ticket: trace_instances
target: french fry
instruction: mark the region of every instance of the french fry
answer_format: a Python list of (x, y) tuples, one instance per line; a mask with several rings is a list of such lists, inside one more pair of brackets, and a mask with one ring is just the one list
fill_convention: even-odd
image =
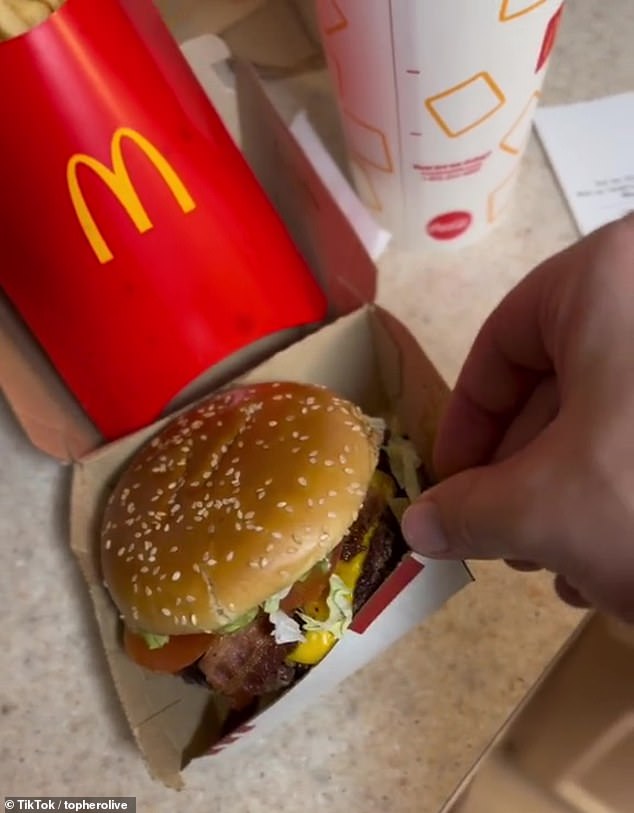
[(6, 0), (0, 0), (0, 39), (5, 40), (15, 37), (27, 32), (30, 26), (20, 17), (14, 12), (13, 8), (9, 6)]
[(65, 0), (0, 0), (0, 41), (10, 39), (25, 33), (48, 18), (51, 14), (61, 6)]

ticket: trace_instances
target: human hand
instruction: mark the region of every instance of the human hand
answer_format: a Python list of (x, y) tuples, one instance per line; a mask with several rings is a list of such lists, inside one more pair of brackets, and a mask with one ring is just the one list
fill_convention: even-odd
[(404, 535), (414, 550), (434, 558), (504, 559), (521, 567), (543, 567), (556, 574), (555, 587), (562, 598), (575, 606), (591, 606), (634, 623), (634, 215), (596, 232), (535, 268), (502, 302), (485, 323), (467, 359), (439, 429), (434, 458), (439, 482), (406, 511), (403, 521)]

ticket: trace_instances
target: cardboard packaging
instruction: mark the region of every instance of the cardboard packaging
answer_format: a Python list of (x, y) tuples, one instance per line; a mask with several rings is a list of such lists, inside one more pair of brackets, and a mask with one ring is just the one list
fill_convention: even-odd
[(326, 302), (310, 272), (150, 0), (105, 0), (96, 7), (88, 0), (69, 0), (47, 20), (26, 34), (0, 44), (0, 86), (5, 120), (12, 123), (0, 132), (3, 196), (0, 205), (0, 285), (88, 415), (106, 438), (117, 438), (158, 418), (175, 396), (200, 373), (254, 342), (295, 327), (319, 323), (326, 316)]
[[(1, 316), (9, 363), (0, 368), (3, 387), (19, 420), (42, 449), (73, 461), (70, 518), (72, 551), (78, 560), (92, 600), (105, 653), (121, 703), (151, 775), (175, 789), (183, 784), (182, 770), (192, 759), (208, 754), (217, 758), (271, 732), (279, 723), (329, 691), (421, 622), (471, 580), (467, 569), (461, 563), (433, 562), (408, 554), (355, 618), (352, 628), (319, 665), (293, 687), (236, 729), (226, 730), (227, 709), (208, 691), (173, 677), (152, 675), (128, 660), (121, 649), (119, 617), (102, 583), (98, 560), (98, 530), (101, 511), (110, 488), (135, 450), (170, 418), (166, 417), (116, 441), (99, 447), (100, 437), (19, 322), (8, 309)], [(237, 73), (243, 151), (327, 296), (333, 319), (329, 324), (253, 366), (253, 354), (242, 355), (229, 376), (240, 382), (289, 378), (326, 385), (358, 403), (369, 414), (397, 418), (403, 431), (410, 436), (429, 470), (433, 432), (448, 393), (444, 382), (406, 328), (374, 302), (377, 272), (353, 229), (251, 70), (241, 65)], [(197, 384), (196, 396), (227, 383), (227, 369), (221, 378), (214, 367)], [(201, 73), (209, 69), (204, 60), (199, 66)]]
[(457, 248), (488, 234), (510, 201), (562, 12), (562, 0), (502, 0), (480, 3), (469, 0), (364, 0), (317, 0), (319, 24), (345, 131), (351, 169), (361, 198), (404, 249)]
[(447, 806), (443, 813), (489, 813), (493, 810), (530, 810), (536, 813), (630, 813), (634, 797), (634, 655), (632, 627), (619, 624), (597, 613), (589, 613), (532, 690)]

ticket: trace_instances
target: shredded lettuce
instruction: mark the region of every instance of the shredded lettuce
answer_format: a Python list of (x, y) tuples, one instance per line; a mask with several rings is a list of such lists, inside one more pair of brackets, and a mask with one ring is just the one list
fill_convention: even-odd
[(263, 605), (264, 612), (268, 614), (269, 618), (273, 627), (272, 634), (275, 640), (276, 644), (298, 643), (304, 640), (304, 638), (299, 623), (292, 618), (280, 608), (281, 601), (291, 592), (292, 585), (287, 588), (275, 594), (265, 601)]
[(257, 615), (259, 611), (257, 607), (256, 607), (251, 610), (234, 621), (223, 627), (220, 632), (223, 634), (229, 634), (238, 631), (253, 621)]
[(299, 623), (282, 610), (278, 610), (269, 614), (269, 618), (273, 626), (273, 630), (272, 634), (277, 644), (299, 643), (305, 640)]
[(169, 641), (169, 636), (143, 632), (139, 634), (144, 640), (147, 646), (151, 650), (155, 650), (164, 647)]
[(409, 499), (405, 497), (395, 497), (388, 500), (388, 505), (396, 519), (400, 523), (406, 510), (409, 506), (411, 504)]
[(303, 629), (307, 632), (315, 631), (331, 633), (337, 640), (342, 638), (346, 630), (350, 625), (352, 621), (353, 594), (352, 589), (348, 587), (338, 575), (333, 573), (330, 577), (330, 591), (326, 601), (329, 612), (328, 618), (323, 621), (316, 620), (303, 613), (298, 613), (303, 622)]
[(391, 470), (399, 486), (406, 494), (409, 501), (413, 502), (420, 496), (421, 488), (418, 472), (422, 462), (412, 442), (396, 433), (392, 433), (385, 447)]
[(367, 416), (367, 421), (375, 432), (379, 438), (383, 438), (387, 427), (385, 420), (379, 417)]

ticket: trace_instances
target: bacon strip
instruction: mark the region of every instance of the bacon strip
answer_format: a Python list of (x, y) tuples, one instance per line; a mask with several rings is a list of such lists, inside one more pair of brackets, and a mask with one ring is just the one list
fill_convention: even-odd
[(215, 637), (210, 648), (198, 663), (198, 667), (203, 673), (211, 688), (228, 697), (249, 695), (256, 696), (275, 691), (291, 684), (295, 674), (295, 668), (285, 662), (286, 657), (296, 644), (277, 645), (271, 633), (272, 627), (266, 615), (262, 613), (250, 625), (235, 633)]

